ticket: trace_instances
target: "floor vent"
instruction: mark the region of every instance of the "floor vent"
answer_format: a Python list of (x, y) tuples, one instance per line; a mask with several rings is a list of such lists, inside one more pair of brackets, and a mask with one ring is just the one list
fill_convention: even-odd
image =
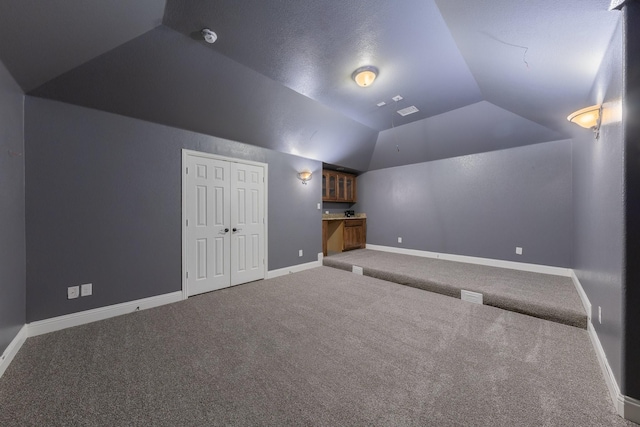
[(461, 298), (462, 300), (478, 304), (483, 304), (483, 294), (475, 292), (465, 290), (461, 290)]

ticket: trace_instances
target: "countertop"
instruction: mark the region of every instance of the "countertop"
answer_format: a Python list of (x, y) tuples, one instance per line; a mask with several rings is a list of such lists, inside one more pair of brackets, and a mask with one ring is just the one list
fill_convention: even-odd
[(355, 216), (349, 217), (345, 217), (344, 214), (340, 213), (335, 213), (337, 214), (324, 214), (322, 215), (322, 219), (323, 221), (344, 220), (365, 219), (366, 219), (366, 214), (364, 213), (356, 213)]

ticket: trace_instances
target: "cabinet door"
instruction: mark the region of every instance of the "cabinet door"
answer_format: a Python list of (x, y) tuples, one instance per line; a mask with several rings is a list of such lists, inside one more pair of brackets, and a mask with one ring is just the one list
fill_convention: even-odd
[(322, 176), (322, 197), (323, 201), (337, 201), (337, 177), (335, 172), (324, 170)]
[(337, 174), (337, 201), (342, 202), (343, 202), (347, 201), (346, 192), (346, 185), (345, 187), (346, 176), (343, 174)]
[(351, 175), (345, 175), (345, 181), (344, 185), (345, 189), (345, 198), (347, 202), (354, 203), (356, 202), (356, 177)]
[(348, 250), (365, 248), (366, 244), (366, 224), (364, 220), (345, 220), (343, 235), (343, 250)]
[(335, 174), (331, 173), (328, 176), (328, 200), (335, 201), (337, 198), (337, 193), (336, 189), (337, 185), (337, 177)]
[(329, 174), (324, 171), (323, 170), (322, 177), (322, 199), (324, 200), (328, 199), (328, 190), (329, 186), (328, 181), (328, 175)]

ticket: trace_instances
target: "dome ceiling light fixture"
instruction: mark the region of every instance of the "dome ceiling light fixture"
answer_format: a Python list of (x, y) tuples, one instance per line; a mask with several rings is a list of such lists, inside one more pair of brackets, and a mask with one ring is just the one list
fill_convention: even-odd
[(373, 66), (364, 66), (355, 70), (352, 75), (353, 80), (361, 87), (367, 87), (371, 85), (377, 77), (378, 73), (378, 69)]

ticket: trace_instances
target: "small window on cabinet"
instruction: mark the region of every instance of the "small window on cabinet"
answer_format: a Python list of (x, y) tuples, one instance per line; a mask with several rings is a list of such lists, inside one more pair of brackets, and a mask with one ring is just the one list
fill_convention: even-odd
[(329, 190), (328, 195), (330, 200), (335, 200), (336, 198), (336, 176), (334, 175), (329, 175)]

